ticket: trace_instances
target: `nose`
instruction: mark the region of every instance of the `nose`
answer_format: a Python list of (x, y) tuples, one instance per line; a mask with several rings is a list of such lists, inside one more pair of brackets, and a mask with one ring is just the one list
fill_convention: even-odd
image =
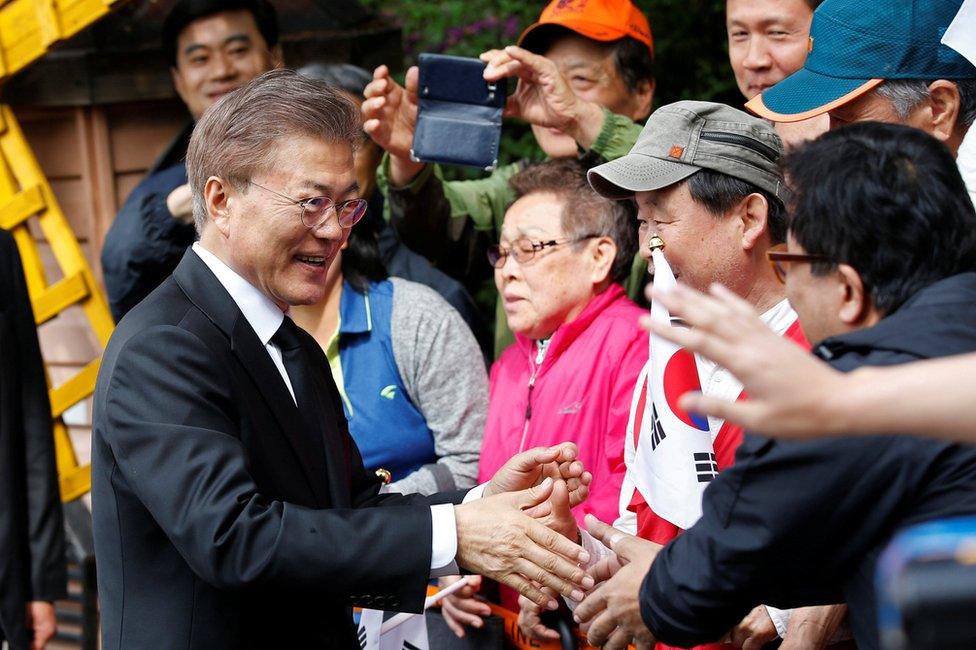
[(211, 71), (212, 78), (218, 80), (224, 80), (233, 78), (237, 75), (237, 70), (233, 64), (231, 57), (224, 53), (217, 53), (213, 58), (213, 65)]
[(743, 60), (743, 66), (750, 70), (757, 70), (770, 67), (771, 61), (764, 37), (759, 36), (749, 38), (749, 43), (746, 56)]
[(339, 224), (338, 218), (334, 209), (329, 212), (328, 218), (321, 224), (310, 230), (315, 237), (320, 239), (335, 240), (339, 240), (345, 235), (345, 231)]

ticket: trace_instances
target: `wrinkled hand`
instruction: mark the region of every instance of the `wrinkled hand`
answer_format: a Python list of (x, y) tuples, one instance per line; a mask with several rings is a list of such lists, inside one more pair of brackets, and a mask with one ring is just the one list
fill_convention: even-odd
[[(587, 496), (592, 476), (583, 466), (581, 462), (577, 461), (578, 449), (574, 443), (566, 442), (547, 448), (533, 448), (515, 455), (498, 470), (485, 488), (484, 496), (490, 496), (507, 492), (519, 491), (537, 485), (546, 477), (565, 481), (569, 490), (570, 500), (570, 507), (575, 507), (584, 501)], [(533, 516), (543, 517), (547, 514), (543, 508), (529, 513)]]
[(755, 608), (734, 628), (730, 632), (728, 636), (728, 642), (744, 650), (760, 650), (766, 644), (778, 637), (775, 626), (764, 606), (760, 605)]
[(585, 590), (593, 587), (593, 579), (577, 564), (589, 561), (589, 555), (580, 547), (531, 518), (523, 512), (547, 500), (551, 496), (554, 481), (547, 477), (540, 485), (518, 492), (511, 492), (487, 497), (455, 506), (457, 533), (457, 561), (459, 565), (509, 586), (541, 606), (551, 609), (558, 609), (558, 603), (536, 585), (547, 586), (559, 593), (580, 600)]
[(831, 418), (825, 407), (842, 388), (843, 375), (805, 352), (798, 345), (773, 333), (760, 319), (751, 305), (720, 285), (712, 285), (709, 296), (680, 284), (669, 292), (653, 292), (650, 297), (663, 303), (672, 315), (682, 318), (690, 327), (684, 328), (655, 324), (647, 317), (641, 317), (641, 325), (653, 333), (708, 358), (731, 371), (743, 384), (748, 400), (731, 402), (697, 393), (686, 393), (679, 401), (679, 406), (687, 411), (725, 419), (754, 432), (776, 437), (799, 438), (842, 432), (843, 424)]
[(603, 523), (591, 515), (586, 516), (586, 527), (591, 535), (614, 551), (620, 566), (613, 575), (586, 597), (574, 612), (575, 621), (582, 624), (589, 623), (588, 640), (590, 644), (610, 650), (622, 650), (632, 643), (640, 650), (652, 648), (655, 642), (653, 635), (646, 627), (640, 614), (639, 599), (640, 586), (653, 560), (661, 546), (625, 533)]
[(572, 504), (567, 484), (564, 480), (556, 480), (551, 494), (547, 501), (525, 512), (544, 525), (575, 543), (581, 543), (577, 522), (571, 511)]
[[(560, 638), (558, 632), (547, 627), (542, 622), (542, 615), (544, 610), (537, 604), (523, 596), (519, 596), (518, 602), (519, 608), (518, 626), (524, 635), (529, 638), (541, 641), (556, 640)], [(542, 588), (554, 598), (556, 595), (547, 588)]]
[(28, 629), (33, 631), (33, 638), (30, 650), (43, 650), (48, 642), (54, 637), (57, 627), (55, 609), (53, 603), (42, 601), (30, 601), (27, 606), (26, 621)]
[(559, 129), (579, 141), (583, 138), (579, 132), (584, 126), (598, 134), (603, 122), (603, 111), (598, 105), (580, 99), (563, 76), (553, 61), (516, 46), (509, 46), (501, 50), (490, 50), (481, 54), (480, 59), (488, 64), (484, 72), (484, 78), (490, 82), (513, 76), (519, 78), (515, 93), (508, 98), (505, 111), (506, 116), (519, 118), (534, 125)]
[(439, 579), (439, 587), (443, 588), (461, 580), (466, 580), (469, 585), (444, 598), (441, 602), (442, 613), (446, 623), (458, 638), (463, 638), (465, 634), (465, 626), (471, 626), (480, 629), (483, 625), (483, 618), (491, 616), (491, 609), (484, 601), (477, 597), (482, 583), (482, 576), (449, 576)]

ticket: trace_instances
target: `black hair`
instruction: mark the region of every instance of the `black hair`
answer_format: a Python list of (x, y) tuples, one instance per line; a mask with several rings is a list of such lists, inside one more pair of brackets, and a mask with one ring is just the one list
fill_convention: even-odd
[[(642, 81), (654, 82), (654, 64), (651, 50), (646, 44), (631, 37), (624, 37), (610, 42), (593, 41), (607, 47), (611, 50), (617, 70), (629, 90), (636, 92)], [(532, 52), (544, 55), (558, 38), (570, 34), (578, 36), (582, 35), (561, 25), (547, 24), (536, 28), (523, 40), (522, 47)]]
[(323, 82), (362, 99), (365, 88), (372, 80), (372, 74), (361, 67), (346, 63), (329, 64), (317, 63), (310, 63), (298, 69), (298, 73)]
[(762, 195), (767, 200), (767, 230), (773, 244), (783, 243), (786, 237), (787, 223), (786, 208), (779, 198), (751, 183), (732, 176), (709, 169), (702, 169), (688, 178), (687, 185), (691, 198), (717, 216), (733, 208), (749, 195), (754, 193)]
[(341, 268), (344, 280), (360, 292), (366, 292), (370, 282), (379, 282), (388, 278), (389, 274), (383, 262), (379, 246), (379, 235), (384, 223), (382, 219), (372, 218), (368, 214), (352, 228), (348, 240), (348, 246), (343, 252), (341, 258)]
[(176, 66), (177, 60), (177, 43), (180, 33), (192, 22), (221, 12), (245, 10), (252, 14), (256, 24), (269, 49), (277, 45), (279, 33), (276, 9), (266, 0), (178, 0), (165, 19), (162, 28), (162, 47), (171, 65)]
[(790, 205), (790, 234), (809, 253), (823, 255), (830, 261), (812, 264), (811, 271), (819, 276), (830, 272), (842, 263), (851, 266), (861, 276), (875, 308), (888, 315), (919, 291), (945, 277), (976, 270), (976, 213), (956, 163), (946, 147), (924, 132), (904, 125), (862, 122), (828, 132), (794, 150), (781, 163), (794, 192)]
[(812, 11), (816, 11), (816, 10), (825, 0), (805, 0), (808, 5)]

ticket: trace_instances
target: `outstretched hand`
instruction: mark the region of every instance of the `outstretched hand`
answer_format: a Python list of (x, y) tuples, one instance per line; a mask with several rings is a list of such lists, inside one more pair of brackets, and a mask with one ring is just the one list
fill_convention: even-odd
[(481, 54), (480, 59), (488, 64), (484, 72), (484, 78), (490, 82), (499, 81), (512, 76), (519, 78), (516, 90), (507, 100), (505, 116), (518, 118), (538, 126), (559, 129), (572, 137), (584, 147), (589, 147), (598, 136), (604, 120), (601, 107), (596, 104), (579, 98), (552, 60), (516, 46), (508, 46), (501, 50), (490, 50)]
[(490, 496), (455, 506), (457, 533), (457, 561), (460, 566), (508, 585), (544, 608), (556, 609), (559, 604), (539, 587), (546, 586), (558, 593), (579, 600), (585, 591), (593, 586), (593, 579), (579, 566), (589, 560), (589, 554), (577, 545), (528, 516), (523, 512), (550, 498), (554, 485), (552, 478), (546, 478), (540, 485), (521, 491)]
[(687, 411), (724, 419), (764, 435), (792, 438), (801, 438), (828, 433), (841, 433), (842, 426), (824, 415), (822, 406), (841, 390), (842, 375), (803, 350), (796, 344), (775, 334), (760, 319), (751, 305), (721, 285), (713, 284), (708, 295), (679, 284), (668, 292), (651, 292), (649, 296), (665, 305), (672, 316), (680, 317), (690, 327), (680, 328), (658, 324), (643, 316), (640, 324), (654, 334), (704, 356), (732, 372), (743, 384), (748, 400), (731, 402), (697, 393), (687, 393), (679, 400), (679, 406)]
[(610, 650), (622, 650), (632, 643), (640, 650), (652, 648), (655, 642), (653, 635), (646, 627), (640, 614), (639, 597), (640, 586), (661, 546), (628, 534), (603, 523), (591, 515), (586, 515), (587, 532), (615, 552), (618, 569), (582, 601), (573, 614), (576, 621), (583, 624), (589, 623), (588, 640), (592, 645)]
[(364, 121), (363, 129), (376, 144), (391, 155), (390, 181), (397, 185), (405, 185), (423, 168), (423, 164), (411, 160), (410, 156), (417, 119), (418, 107), (418, 86), (419, 72), (416, 66), (409, 68), (405, 77), (405, 86), (401, 86), (394, 81), (387, 66), (381, 65), (374, 71), (373, 79), (364, 90), (364, 99), (361, 109)]
[[(577, 459), (579, 450), (574, 443), (565, 442), (554, 446), (533, 448), (515, 455), (500, 468), (491, 479), (485, 489), (484, 496), (490, 496), (506, 492), (519, 491), (537, 485), (546, 478), (565, 481), (569, 492), (570, 507), (575, 507), (587, 498), (592, 476)], [(538, 518), (547, 515), (545, 503), (541, 508), (527, 513)]]

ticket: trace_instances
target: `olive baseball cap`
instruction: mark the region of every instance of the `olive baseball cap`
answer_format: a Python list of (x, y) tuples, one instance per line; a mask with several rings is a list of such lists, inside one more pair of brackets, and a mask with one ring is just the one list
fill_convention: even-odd
[(976, 67), (956, 51), (941, 43), (942, 37), (959, 10), (962, 0), (827, 0), (814, 12), (808, 46), (809, 54), (803, 67), (748, 102), (746, 107), (758, 115), (777, 122), (793, 122), (811, 118), (848, 103), (889, 79), (956, 80), (976, 78)]
[(703, 169), (709, 169), (750, 183), (785, 202), (788, 194), (777, 164), (783, 153), (783, 145), (771, 124), (727, 105), (712, 102), (683, 101), (660, 107), (648, 119), (636, 143), (627, 155), (591, 169), (588, 173), (589, 183), (598, 194), (611, 199), (629, 198), (636, 192), (662, 189), (681, 181)]

